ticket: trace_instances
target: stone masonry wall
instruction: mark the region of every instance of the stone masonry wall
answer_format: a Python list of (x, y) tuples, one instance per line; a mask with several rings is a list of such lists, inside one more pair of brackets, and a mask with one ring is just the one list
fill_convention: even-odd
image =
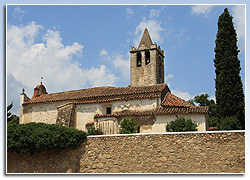
[(58, 107), (58, 113), (56, 121), (56, 125), (57, 124), (68, 127), (74, 127), (75, 129), (75, 105), (72, 103), (68, 104), (67, 104), (60, 107)]
[(32, 155), (30, 155), (30, 153), (23, 154), (19, 154), (11, 152), (7, 152), (7, 173), (68, 173), (66, 172), (71, 173), (79, 172), (80, 166), (80, 160), (85, 151), (86, 142), (82, 144), (79, 147), (74, 150), (70, 148), (57, 152), (46, 152), (36, 153)]
[(64, 173), (68, 172), (73, 173), (245, 173), (245, 131), (231, 131), (229, 132), (210, 132), (178, 133), (148, 134), (123, 135), (89, 136), (86, 142), (75, 150), (68, 149), (57, 153), (48, 152), (38, 153), (33, 155), (25, 154), (7, 153), (7, 173), (35, 173)]
[(245, 137), (244, 132), (226, 132), (224, 133), (201, 133), (161, 134), (140, 135), (118, 136), (110, 136), (88, 137), (86, 148), (86, 153), (81, 160), (81, 165), (80, 172), (93, 173), (245, 173)]

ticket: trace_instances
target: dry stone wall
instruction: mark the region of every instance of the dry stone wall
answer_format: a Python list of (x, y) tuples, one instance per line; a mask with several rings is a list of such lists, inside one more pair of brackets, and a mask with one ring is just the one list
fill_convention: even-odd
[(83, 154), (85, 154), (85, 149), (86, 143), (83, 143), (77, 148), (75, 150), (70, 148), (57, 152), (46, 152), (36, 153), (32, 155), (30, 155), (30, 153), (23, 154), (19, 154), (11, 152), (7, 152), (7, 173), (74, 173), (79, 172), (80, 166), (80, 158), (81, 160)]
[(43, 173), (64, 173), (68, 172), (75, 173), (245, 173), (245, 131), (231, 131), (229, 132), (212, 132), (206, 133), (202, 132), (190, 133), (178, 133), (146, 134), (124, 135), (89, 136), (86, 142), (75, 150), (68, 149), (59, 153), (50, 153), (52, 152), (33, 154), (35, 155), (7, 153), (7, 172), (10, 173), (38, 172)]
[(227, 132), (223, 133), (194, 133), (172, 134), (161, 134), (118, 136), (88, 137), (86, 148), (87, 155), (86, 153), (81, 160), (81, 167), (80, 172), (93, 173), (244, 173), (245, 163), (245, 140), (244, 132)]

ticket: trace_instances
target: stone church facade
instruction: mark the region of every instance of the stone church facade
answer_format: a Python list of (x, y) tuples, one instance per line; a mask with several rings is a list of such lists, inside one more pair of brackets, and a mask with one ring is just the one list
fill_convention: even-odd
[(37, 122), (41, 122), (51, 124), (60, 124), (64, 126), (71, 127), (86, 131), (88, 126), (94, 126), (102, 130), (104, 134), (119, 134), (120, 124), (124, 119), (133, 117), (138, 127), (138, 132), (143, 133), (166, 132), (165, 128), (167, 123), (179, 117), (189, 117), (198, 124), (198, 131), (204, 131), (208, 130), (208, 124), (207, 120), (208, 114), (208, 107), (202, 107), (194, 106), (186, 101), (172, 94), (168, 86), (164, 81), (164, 51), (155, 43), (153, 44), (147, 29), (144, 32), (138, 48), (131, 46), (130, 53), (130, 70), (131, 86), (125, 87), (110, 87), (106, 86), (55, 93), (48, 94), (45, 87), (42, 83), (34, 88), (33, 98), (29, 98), (24, 92), (24, 88), (21, 95), (20, 106), (20, 123)]

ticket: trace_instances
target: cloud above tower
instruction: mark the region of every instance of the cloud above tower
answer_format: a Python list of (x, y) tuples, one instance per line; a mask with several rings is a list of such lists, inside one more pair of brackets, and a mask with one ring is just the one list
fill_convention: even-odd
[[(44, 76), (44, 82), (49, 92), (72, 89), (82, 88), (86, 86), (90, 86), (115, 85), (116, 77), (105, 65), (92, 66), (91, 68), (85, 68), (78, 60), (82, 55), (84, 46), (76, 42), (70, 45), (64, 45), (59, 31), (48, 29), (42, 36), (41, 42), (37, 42), (37, 38), (41, 32), (40, 30), (45, 28), (33, 21), (24, 26), (20, 25), (21, 26), (9, 25), (7, 31), (7, 74), (15, 79), (15, 82), (18, 82), (28, 89), (32, 89), (40, 82), (40, 77)], [(15, 83), (13, 81), (7, 83)], [(105, 79), (102, 77), (108, 77)]]

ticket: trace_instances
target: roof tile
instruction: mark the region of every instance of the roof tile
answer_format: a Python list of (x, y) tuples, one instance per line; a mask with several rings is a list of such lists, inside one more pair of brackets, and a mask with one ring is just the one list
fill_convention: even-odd
[(133, 99), (138, 98), (138, 99), (151, 97), (157, 96), (166, 88), (168, 88), (167, 84), (162, 83), (157, 85), (151, 86), (129, 87), (99, 87), (84, 89), (69, 91), (62, 92), (49, 94), (44, 94), (38, 97), (32, 99), (22, 104), (44, 103), (48, 102), (63, 101), (71, 100), (78, 101), (84, 103), (89, 103), (102, 102), (115, 100), (128, 99)]

